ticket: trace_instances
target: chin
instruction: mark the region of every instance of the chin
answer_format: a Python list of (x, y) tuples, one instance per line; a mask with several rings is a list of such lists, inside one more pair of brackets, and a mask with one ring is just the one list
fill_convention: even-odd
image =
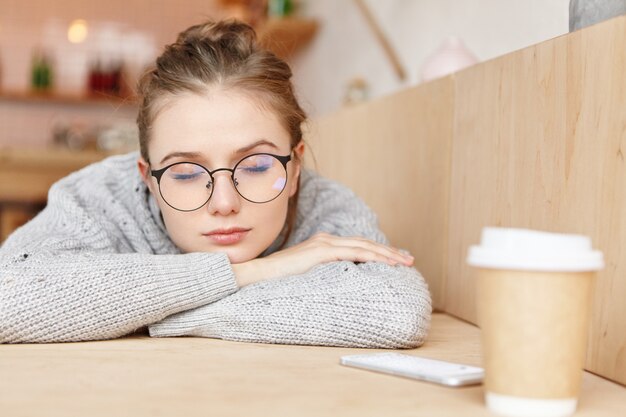
[(234, 247), (230, 248), (225, 248), (221, 250), (215, 250), (215, 252), (221, 252), (225, 253), (228, 257), (231, 264), (236, 264), (246, 262), (256, 258), (258, 254), (253, 253), (249, 250), (244, 250), (241, 248), (237, 248)]
[[(206, 241), (201, 240), (197, 242), (190, 242), (186, 245), (179, 245), (183, 253), (199, 252), (214, 253), (225, 253), (228, 257), (231, 264), (243, 263), (249, 261), (258, 257), (266, 248), (262, 247), (262, 248), (251, 247), (244, 242), (240, 242), (239, 244), (221, 246), (208, 244), (208, 246)], [(259, 246), (258, 244), (253, 246)]]
[(242, 263), (253, 259), (258, 256), (250, 251), (240, 247), (208, 247), (205, 245), (192, 245), (184, 246), (180, 245), (182, 253), (195, 253), (199, 252), (214, 253), (225, 253), (228, 257), (231, 264)]

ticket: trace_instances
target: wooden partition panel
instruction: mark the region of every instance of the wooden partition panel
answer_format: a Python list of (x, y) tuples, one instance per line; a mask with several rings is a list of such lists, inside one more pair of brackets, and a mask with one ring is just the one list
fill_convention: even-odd
[(455, 77), (456, 98), (455, 105), (455, 135), (453, 141), (449, 227), (448, 270), (448, 285), (446, 289), (446, 311), (472, 322), (476, 322), (476, 308), (474, 299), (475, 283), (466, 261), (468, 246), (479, 242), (481, 229), (485, 226), (511, 226), (566, 231), (584, 231), (560, 228), (557, 222), (563, 211), (563, 196), (567, 166), (571, 161), (564, 147), (567, 88), (566, 83), (567, 41), (564, 37), (514, 53), (459, 73)]
[(531, 228), (557, 232), (586, 234), (592, 238), (593, 245), (604, 252), (606, 269), (599, 274), (596, 284), (587, 369), (626, 385), (626, 248), (626, 168), (624, 162), (626, 141), (626, 18), (619, 18), (514, 53), (461, 72), (455, 76), (455, 134), (453, 140), (449, 231), (448, 272), (445, 305), (448, 312), (470, 321), (475, 321), (474, 288), (474, 278), (465, 261), (468, 246), (479, 242), (481, 227), (492, 225)]
[(395, 245), (407, 248), (416, 256), (416, 266), (428, 280), (436, 307), (468, 321), (476, 323), (474, 271), (465, 264), (469, 246), (478, 243), (483, 226), (517, 227), (588, 235), (605, 256), (606, 269), (598, 273), (586, 369), (626, 385), (626, 17), (621, 17), (521, 50), (430, 83), (326, 117), (314, 126), (309, 135), (320, 173), (348, 184), (378, 212), (382, 227)]
[(445, 266), (447, 205), (449, 178), (450, 143), (452, 135), (453, 86), (451, 77), (362, 105), (349, 108), (313, 123), (306, 137), (316, 159), (307, 158), (308, 166), (316, 168), (322, 175), (338, 180), (349, 186), (378, 213), (381, 227), (394, 245), (409, 250), (415, 257), (416, 267), (429, 283), (435, 307), (443, 308)]

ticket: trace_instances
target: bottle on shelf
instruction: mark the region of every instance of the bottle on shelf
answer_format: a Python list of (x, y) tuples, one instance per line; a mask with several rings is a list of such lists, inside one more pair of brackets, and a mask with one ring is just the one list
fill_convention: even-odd
[(100, 94), (120, 96), (124, 94), (123, 81), (123, 64), (121, 60), (108, 60), (96, 59), (91, 63), (88, 75), (88, 93), (91, 95), (96, 95)]
[(101, 70), (101, 65), (99, 59), (95, 59), (90, 61), (89, 65), (88, 74), (88, 81), (87, 83), (88, 93), (92, 93), (100, 90), (100, 86), (101, 82), (100, 78)]
[(53, 78), (52, 61), (48, 54), (44, 50), (37, 49), (34, 53), (32, 61), (31, 76), (31, 86), (35, 91), (42, 92), (48, 91), (52, 88)]
[(269, 0), (267, 6), (267, 11), (268, 17), (273, 18), (280, 18), (285, 17), (291, 15), (294, 11), (294, 4), (292, 0)]

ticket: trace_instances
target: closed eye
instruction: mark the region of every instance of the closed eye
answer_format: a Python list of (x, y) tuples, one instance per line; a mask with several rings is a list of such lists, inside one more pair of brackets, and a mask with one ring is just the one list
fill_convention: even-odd
[(241, 167), (242, 170), (249, 173), (261, 173), (266, 171), (271, 168), (269, 167), (271, 166), (252, 166), (250, 167)]
[(177, 174), (173, 173), (171, 176), (172, 179), (181, 181), (192, 180), (197, 178), (202, 175), (202, 173), (182, 174)]

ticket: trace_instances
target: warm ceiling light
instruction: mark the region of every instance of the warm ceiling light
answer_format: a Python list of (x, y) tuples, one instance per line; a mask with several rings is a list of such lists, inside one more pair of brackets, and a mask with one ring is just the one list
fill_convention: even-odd
[(85, 20), (79, 19), (73, 21), (70, 25), (68, 31), (68, 40), (72, 43), (82, 43), (86, 39), (88, 32), (87, 23)]

